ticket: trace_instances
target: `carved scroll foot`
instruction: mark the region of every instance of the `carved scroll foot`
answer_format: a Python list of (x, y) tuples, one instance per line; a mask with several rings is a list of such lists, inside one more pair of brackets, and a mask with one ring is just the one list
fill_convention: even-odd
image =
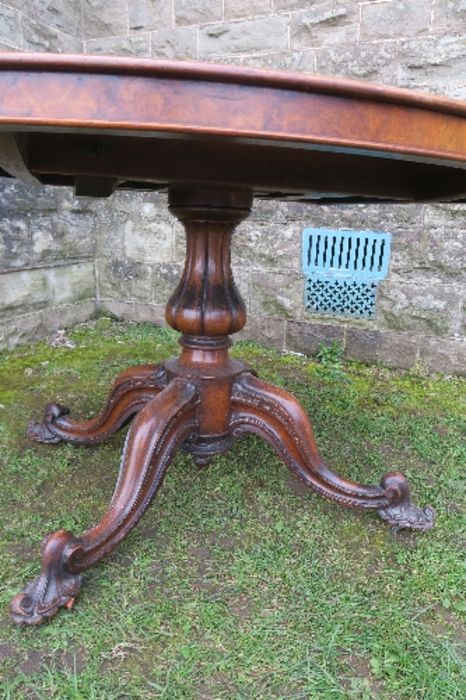
[(95, 444), (110, 436), (126, 424), (146, 403), (160, 392), (167, 384), (166, 372), (163, 365), (140, 365), (129, 369), (122, 372), (113, 384), (107, 403), (101, 413), (94, 419), (83, 421), (77, 421), (68, 417), (70, 412), (68, 408), (56, 403), (51, 403), (46, 406), (43, 422), (30, 422), (27, 433), (29, 438), (34, 441), (44, 443), (58, 443), (63, 441), (79, 444)]
[(127, 534), (137, 524), (163, 482), (167, 469), (178, 447), (198, 432), (196, 413), (198, 398), (196, 388), (186, 380), (177, 378), (171, 381), (166, 388), (148, 402), (138, 413), (128, 433), (116, 488), (109, 508), (98, 524), (76, 539), (70, 532), (61, 530), (50, 536), (44, 543), (41, 575), (13, 599), (11, 606), (12, 617), (16, 623), (37, 624), (54, 615), (60, 607), (71, 604), (79, 589), (81, 581), (81, 573), (109, 553)]
[(11, 614), (14, 621), (19, 624), (40, 624), (55, 614), (61, 606), (71, 606), (81, 586), (81, 575), (69, 572), (68, 563), (70, 558), (80, 546), (79, 541), (70, 533), (63, 529), (44, 539), (42, 550), (42, 567), (41, 574), (21, 591), (11, 602)]
[(411, 501), (409, 484), (406, 478), (401, 474), (397, 472), (389, 472), (382, 477), (381, 484), (391, 504), (384, 508), (378, 510), (378, 515), (397, 529), (408, 529), (427, 530), (433, 528), (435, 521), (435, 511), (430, 505), (423, 508), (415, 506)]
[(245, 373), (236, 380), (233, 390), (232, 433), (237, 436), (244, 432), (256, 433), (270, 443), (289, 468), (313, 490), (329, 499), (349, 507), (376, 510), (381, 517), (399, 528), (428, 529), (433, 526), (435, 518), (434, 510), (429, 506), (422, 510), (411, 504), (408, 482), (404, 476), (396, 472), (389, 472), (382, 479), (380, 485), (366, 485), (341, 478), (326, 465), (318, 451), (309, 419), (297, 400), (286, 391), (257, 379), (249, 373)]

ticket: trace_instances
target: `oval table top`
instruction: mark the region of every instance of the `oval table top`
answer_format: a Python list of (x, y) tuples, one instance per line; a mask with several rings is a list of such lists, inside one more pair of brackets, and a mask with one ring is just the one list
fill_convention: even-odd
[(306, 200), (311, 202), (418, 201), (466, 201), (466, 103), (400, 89), (328, 77), (203, 64), (94, 56), (0, 53), (0, 174), (48, 184), (74, 185), (78, 195), (107, 196), (116, 188), (159, 189), (175, 183), (203, 183), (250, 188), (258, 196)]

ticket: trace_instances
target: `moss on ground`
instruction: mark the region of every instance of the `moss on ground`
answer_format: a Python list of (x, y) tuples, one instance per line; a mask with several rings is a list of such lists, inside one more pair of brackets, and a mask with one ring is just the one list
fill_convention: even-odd
[(24, 437), (28, 420), (41, 414), (44, 404), (53, 398), (72, 407), (74, 416), (92, 416), (105, 399), (111, 379), (129, 364), (161, 360), (176, 352), (176, 334), (163, 329), (100, 319), (71, 332), (77, 349), (50, 347), (45, 342), (0, 354), (0, 524), (2, 535), (0, 545), (0, 692), (2, 698), (57, 698), (61, 700), (109, 700), (119, 698), (215, 699), (272, 698), (423, 700), (462, 700), (466, 695), (464, 664), (464, 570), (461, 550), (464, 545), (464, 497), (462, 471), (466, 462), (465, 380), (423, 376), (342, 362), (336, 348), (324, 351), (319, 362), (280, 353), (248, 343), (237, 343), (233, 353), (254, 365), (262, 377), (287, 387), (299, 397), (311, 416), (323, 455), (343, 476), (375, 483), (385, 470), (400, 469), (410, 478), (416, 502), (430, 503), (439, 511), (437, 528), (427, 533), (393, 532), (375, 516), (346, 510), (327, 502), (298, 484), (263, 441), (246, 437), (205, 470), (198, 470), (186, 455), (177, 456), (161, 492), (139, 526), (113, 554), (86, 574), (86, 582), (71, 612), (63, 612), (41, 628), (15, 628), (8, 619), (8, 602), (21, 585), (37, 573), (42, 534), (63, 526), (78, 533), (93, 524), (105, 510), (117, 476), (123, 434), (96, 448), (32, 445)]

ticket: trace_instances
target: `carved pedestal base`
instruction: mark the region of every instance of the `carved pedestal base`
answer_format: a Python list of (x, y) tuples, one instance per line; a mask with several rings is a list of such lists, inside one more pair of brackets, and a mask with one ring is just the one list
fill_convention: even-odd
[(197, 464), (205, 466), (214, 455), (229, 449), (237, 438), (248, 432), (257, 434), (268, 442), (292, 471), (314, 491), (345, 506), (375, 511), (392, 525), (422, 530), (434, 525), (434, 511), (428, 507), (422, 510), (411, 503), (409, 487), (405, 477), (397, 472), (386, 473), (379, 485), (365, 485), (343, 479), (326, 466), (318, 452), (310, 422), (297, 400), (286, 391), (261, 381), (245, 364), (229, 359), (230, 334), (242, 329), (245, 321), (244, 306), (234, 285), (230, 268), (229, 241), (232, 228), (248, 214), (251, 197), (249, 192), (176, 188), (170, 192), (171, 209), (185, 224), (188, 239), (186, 266), (179, 285), (167, 306), (167, 318), (171, 326), (182, 332), (180, 357), (159, 365), (142, 365), (123, 372), (114, 383), (107, 403), (98, 417), (82, 422), (70, 418), (68, 409), (57, 404), (47, 405), (43, 422), (30, 425), (29, 436), (35, 441), (53, 443), (64, 441), (80, 444), (96, 444), (132, 421), (125, 444), (118, 481), (109, 508), (97, 525), (78, 537), (62, 529), (46, 538), (42, 552), (41, 574), (12, 600), (11, 611), (16, 623), (37, 624), (53, 616), (60, 607), (72, 605), (81, 585), (81, 573), (110, 552), (138, 522), (163, 482), (168, 467), (178, 448), (190, 452)]

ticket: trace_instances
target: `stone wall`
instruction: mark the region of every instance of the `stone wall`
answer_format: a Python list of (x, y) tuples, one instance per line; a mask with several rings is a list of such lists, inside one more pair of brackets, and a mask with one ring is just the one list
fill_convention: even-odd
[[(466, 251), (466, 209), (465, 205), (342, 206), (316, 207), (293, 204), (258, 202), (252, 217), (239, 228), (234, 245), (234, 262), (237, 278), (249, 309), (249, 323), (243, 334), (291, 351), (313, 353), (321, 342), (341, 341), (349, 357), (408, 368), (420, 363), (428, 369), (466, 373), (465, 313)], [(466, 6), (463, 0), (390, 0), (358, 2), (354, 0), (145, 0), (130, 2), (123, 0), (42, 1), (10, 0), (0, 5), (0, 47), (27, 50), (73, 51), (232, 63), (246, 66), (319, 72), (408, 87), (464, 99), (466, 95)], [(95, 252), (95, 296), (98, 306), (122, 317), (163, 322), (163, 304), (181, 269), (183, 256), (183, 234), (178, 224), (168, 216), (161, 195), (116, 193), (110, 201), (71, 204), (70, 193), (53, 194), (61, 212), (50, 208), (52, 237), (57, 243), (53, 260), (49, 258), (45, 267), (35, 256), (26, 261), (25, 279), (41, 270), (48, 283), (37, 297), (40, 308), (64, 308), (51, 279), (75, 255), (72, 266), (81, 271), (92, 265)], [(376, 318), (368, 322), (307, 315), (303, 302), (304, 281), (300, 269), (301, 230), (305, 226), (377, 230), (392, 232), (392, 255), (389, 276), (379, 287)], [(38, 333), (39, 327), (21, 331), (31, 298), (22, 296), (8, 309), (9, 344)], [(70, 254), (66, 247), (73, 235), (65, 235), (74, 206), (84, 220), (91, 221), (87, 250)], [(76, 314), (90, 313), (89, 302), (82, 303), (76, 286)], [(27, 192), (25, 207), (31, 196), (25, 187), (8, 185), (7, 191)], [(57, 319), (41, 312), (51, 327)], [(72, 307), (66, 302), (70, 315), (63, 320), (72, 322)], [(8, 200), (3, 199), (2, 211), (8, 210)], [(8, 213), (4, 226), (11, 231)], [(18, 206), (17, 227), (22, 225)], [(85, 272), (86, 285), (92, 278)]]

